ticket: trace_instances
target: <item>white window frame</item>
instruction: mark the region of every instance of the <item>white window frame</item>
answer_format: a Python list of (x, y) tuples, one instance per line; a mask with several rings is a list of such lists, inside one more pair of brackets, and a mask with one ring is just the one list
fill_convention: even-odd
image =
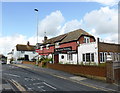
[(46, 49), (49, 49), (49, 44), (47, 44), (46, 47)]
[(67, 54), (67, 60), (72, 61), (73, 59), (73, 54), (69, 53), (71, 54)]
[(21, 51), (22, 54), (26, 53), (24, 52), (26, 51)]
[(59, 42), (56, 42), (55, 44), (55, 48), (59, 48)]
[(90, 37), (84, 36), (84, 43), (90, 43)]
[[(94, 56), (94, 60), (95, 62), (95, 53), (93, 52), (88, 54), (90, 54), (90, 61), (86, 61), (86, 55), (87, 53), (84, 53), (83, 52), (82, 57), (82, 61), (84, 62), (92, 62), (92, 58), (91, 54), (93, 54)], [(83, 60), (83, 54), (84, 54), (85, 56), (85, 61)]]
[(106, 52), (104, 52), (104, 61), (106, 62), (107, 61), (107, 57), (108, 53)]
[[(107, 54), (109, 53), (105, 52), (101, 52), (99, 53), (103, 55), (100, 56), (100, 63), (103, 63), (107, 61)], [(101, 61), (101, 59), (102, 59), (102, 60)]]
[(40, 46), (40, 50), (43, 50), (43, 46)]
[(118, 53), (118, 61), (120, 61), (120, 53)]

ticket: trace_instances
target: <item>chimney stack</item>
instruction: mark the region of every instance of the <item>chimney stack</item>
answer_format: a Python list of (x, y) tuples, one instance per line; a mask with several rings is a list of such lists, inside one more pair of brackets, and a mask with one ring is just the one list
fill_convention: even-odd
[(27, 45), (28, 47), (30, 44), (28, 40)]
[(47, 40), (47, 36), (44, 36), (44, 42), (45, 44)]

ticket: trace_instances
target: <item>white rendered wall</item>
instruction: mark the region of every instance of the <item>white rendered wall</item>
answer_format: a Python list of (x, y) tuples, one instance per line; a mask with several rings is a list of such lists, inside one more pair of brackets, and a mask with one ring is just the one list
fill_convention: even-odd
[(97, 42), (94, 42), (90, 43), (80, 44), (80, 46), (78, 48), (78, 62), (81, 63), (83, 61), (82, 56), (83, 53), (94, 53), (94, 61), (97, 65), (98, 63), (98, 47)]
[(10, 55), (7, 55), (7, 64), (10, 64), (10, 61), (12, 57), (12, 54), (8, 54)]
[[(66, 64), (67, 62), (67, 54), (61, 54), (59, 54), (59, 63), (61, 63)], [(64, 56), (64, 59), (60, 58), (62, 57), (62, 55)]]
[(39, 54), (37, 52), (33, 53), (33, 51), (26, 51), (23, 53), (20, 52), (22, 51), (16, 51), (16, 49), (14, 49), (14, 51), (13, 58), (17, 61), (18, 58), (25, 57), (25, 55), (28, 55), (29, 56), (29, 60), (30, 60), (37, 55)]
[[(73, 56), (72, 60), (67, 59), (67, 54), (60, 54), (59, 55), (59, 63), (68, 64), (77, 64), (77, 54), (72, 54), (72, 58)], [(63, 55), (64, 57), (64, 58), (63, 60), (61, 56)]]

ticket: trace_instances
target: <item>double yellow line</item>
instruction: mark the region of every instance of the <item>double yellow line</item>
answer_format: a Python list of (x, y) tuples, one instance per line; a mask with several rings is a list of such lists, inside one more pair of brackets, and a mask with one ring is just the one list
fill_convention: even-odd
[(12, 79), (8, 81), (10, 81), (19, 91), (26, 93), (28, 92), (24, 92), (27, 90), (19, 84), (19, 83)]

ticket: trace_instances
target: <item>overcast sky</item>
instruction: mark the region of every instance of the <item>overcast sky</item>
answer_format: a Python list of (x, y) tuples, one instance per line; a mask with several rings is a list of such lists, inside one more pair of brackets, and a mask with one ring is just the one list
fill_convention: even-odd
[(41, 43), (43, 39), (44, 33), (45, 31), (48, 38), (49, 38), (62, 34), (75, 30), (80, 28), (97, 37), (103, 38), (101, 39), (108, 42), (118, 42), (118, 0), (107, 0), (105, 3), (105, 0), (94, 0), (83, 0), (87, 2), (2, 2), (2, 13), (0, 13), (2, 18), (2, 29), (0, 29), (0, 54), (5, 54), (5, 55), (9, 52), (14, 48), (16, 44), (26, 44), (28, 40), (29, 42), (30, 40), (30, 44), (36, 44), (37, 21), (36, 16), (36, 12), (33, 10), (36, 8), (39, 10), (38, 15), (39, 21), (38, 25), (39, 37), (39, 43)]

